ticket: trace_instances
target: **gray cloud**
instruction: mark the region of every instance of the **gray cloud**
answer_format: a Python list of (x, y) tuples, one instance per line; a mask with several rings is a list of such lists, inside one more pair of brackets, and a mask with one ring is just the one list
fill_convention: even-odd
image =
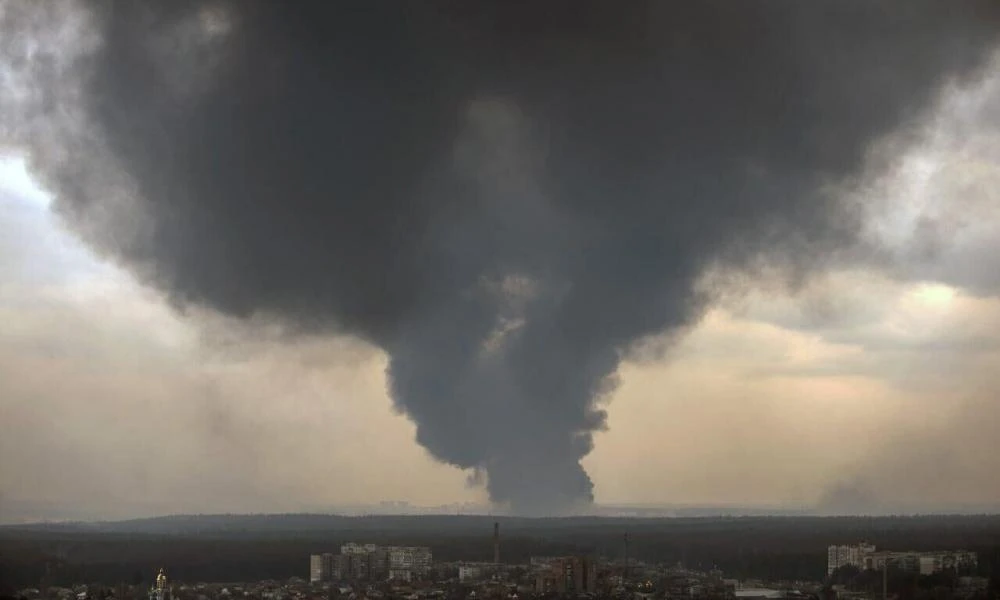
[(892, 7), (864, 2), (759, 3), (553, 2), (526, 5), (498, 2), (417, 4), (228, 2), (100, 3), (74, 13), (75, 30), (53, 10), (56, 3), (4, 4), (4, 73), (24, 91), (4, 105), (6, 138), (29, 148), (33, 167), (57, 193), (57, 208), (82, 236), (185, 308), (202, 307), (239, 319), (257, 317), (300, 332), (349, 333), (386, 350), (392, 400), (417, 425), (417, 440), (442, 462), (484, 472), (491, 498), (521, 512), (556, 513), (592, 500), (592, 484), (580, 464), (606, 420), (601, 405), (615, 385), (618, 366), (637, 340), (689, 326), (706, 307), (694, 284), (709, 265), (749, 266), (762, 256), (802, 275), (856, 239), (859, 215), (828, 188), (861, 172), (870, 144), (919, 117), (946, 78), (976, 73), (999, 35), (997, 3), (983, 0), (958, 11), (927, 0)]
[(968, 85), (951, 86), (937, 103), (933, 118), (925, 122), (915, 144), (901, 146), (888, 139), (873, 152), (890, 165), (884, 172), (876, 172), (857, 193), (866, 205), (868, 233), (891, 259), (890, 271), (902, 279), (922, 279), (944, 282), (984, 296), (995, 295), (1000, 289), (996, 259), (1000, 252), (1000, 112), (1000, 57), (1000, 52), (994, 56), (983, 78)]

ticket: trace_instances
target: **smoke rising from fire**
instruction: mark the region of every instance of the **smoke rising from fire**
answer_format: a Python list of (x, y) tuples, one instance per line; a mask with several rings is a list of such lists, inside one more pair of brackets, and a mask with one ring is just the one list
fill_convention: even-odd
[(677, 333), (700, 317), (711, 298), (694, 285), (708, 267), (750, 268), (765, 260), (801, 276), (856, 242), (858, 213), (835, 191), (861, 173), (871, 144), (887, 135), (904, 135), (950, 78), (973, 76), (998, 40), (1000, 8), (988, 0), (964, 2), (962, 11), (941, 3), (791, 2), (608, 3), (555, 0), (540, 3), (478, 2), (93, 2), (62, 13), (53, 2), (3, 5), (4, 75), (14, 93), (2, 101), (4, 142), (28, 148), (33, 167), (58, 194), (56, 207), (86, 240), (171, 297), (178, 307), (203, 306), (231, 316), (271, 318), (294, 332), (355, 335), (386, 350), (392, 400), (417, 426), (417, 439), (436, 459), (482, 474), (492, 499), (522, 513), (561, 513), (592, 500), (592, 483), (580, 463), (607, 419), (601, 407), (615, 388), (617, 367), (640, 340)]

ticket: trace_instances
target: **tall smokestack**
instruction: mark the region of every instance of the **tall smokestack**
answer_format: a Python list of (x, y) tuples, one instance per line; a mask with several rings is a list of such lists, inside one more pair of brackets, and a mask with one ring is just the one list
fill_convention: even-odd
[(629, 546), (629, 534), (626, 532), (624, 535), (624, 569), (623, 582), (628, 580), (629, 556), (628, 550)]
[(494, 564), (500, 564), (500, 551), (499, 528), (499, 523), (495, 521), (494, 526), (494, 555), (493, 560)]

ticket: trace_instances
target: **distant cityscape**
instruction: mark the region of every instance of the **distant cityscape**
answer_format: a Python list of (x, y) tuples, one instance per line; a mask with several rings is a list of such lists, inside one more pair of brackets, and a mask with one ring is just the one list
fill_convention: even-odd
[[(596, 597), (627, 597), (643, 600), (654, 598), (685, 599), (724, 599), (819, 598), (826, 591), (838, 599), (866, 599), (874, 596), (849, 590), (846, 585), (833, 583), (832, 576), (845, 567), (863, 571), (884, 571), (888, 568), (926, 576), (947, 572), (957, 575), (950, 598), (980, 598), (989, 585), (989, 578), (974, 576), (979, 562), (976, 553), (962, 550), (918, 551), (878, 551), (873, 544), (828, 545), (827, 582), (742, 580), (725, 577), (721, 570), (698, 571), (681, 565), (651, 564), (643, 561), (611, 560), (581, 556), (533, 556), (526, 565), (501, 563), (499, 525), (494, 524), (493, 562), (464, 561), (433, 564), (431, 548), (349, 543), (341, 546), (339, 554), (328, 553), (310, 556), (309, 584), (357, 599), (356, 586), (365, 581), (367, 598), (383, 598), (372, 590), (372, 584), (415, 584), (422, 581), (406, 599), (441, 598), (452, 583), (468, 586), (466, 599), (489, 598)], [(627, 549), (628, 535), (623, 539)]]
[(978, 564), (978, 558), (975, 553), (961, 550), (951, 551), (876, 551), (875, 546), (867, 543), (862, 543), (855, 545), (832, 545), (828, 547), (828, 559), (827, 572), (830, 576), (838, 569), (849, 566), (862, 570), (881, 570), (892, 564), (901, 570), (909, 572), (918, 572), (922, 575), (929, 575), (947, 570), (974, 571)]
[[(825, 577), (813, 579), (735, 576), (714, 565), (650, 560), (648, 548), (643, 559), (630, 553), (631, 533), (621, 532), (619, 553), (610, 557), (600, 553), (538, 554), (504, 561), (500, 521), (493, 523), (491, 539), (486, 532), (465, 550), (478, 558), (490, 553), (492, 560), (456, 560), (436, 561), (432, 546), (365, 541), (340, 543), (337, 548), (302, 556), (299, 574), (283, 580), (205, 582), (169, 580), (170, 564), (157, 569), (150, 585), (120, 583), (110, 587), (86, 582), (69, 586), (51, 585), (44, 576), (39, 586), (18, 589), (14, 600), (551, 600), (557, 598), (635, 600), (764, 600), (777, 599), (838, 600), (997, 600), (996, 571), (982, 571), (978, 553), (959, 549), (909, 551), (880, 549), (868, 542), (827, 545)], [(807, 571), (822, 573), (820, 558)]]

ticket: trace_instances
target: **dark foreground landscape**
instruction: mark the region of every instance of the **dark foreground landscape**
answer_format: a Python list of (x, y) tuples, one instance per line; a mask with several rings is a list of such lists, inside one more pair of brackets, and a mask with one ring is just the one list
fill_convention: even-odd
[(320, 515), (271, 515), (263, 516), (180, 516), (107, 523), (50, 524), (0, 527), (0, 578), (5, 596), (25, 586), (64, 585), (81, 582), (148, 584), (157, 568), (165, 565), (174, 581), (250, 581), (309, 576), (308, 555), (332, 551), (348, 541), (432, 547), (435, 562), (492, 560), (494, 522), (500, 521), (503, 563), (528, 563), (530, 556), (581, 555), (619, 559), (625, 554), (625, 533), (629, 535), (629, 558), (660, 563), (680, 563), (695, 570), (721, 569), (728, 577), (821, 580), (826, 577), (827, 545), (869, 541), (882, 549), (903, 550), (965, 549), (979, 553), (978, 574), (995, 579), (1000, 572), (1000, 516), (844, 517), (755, 517), (654, 519), (594, 518), (530, 519), (477, 516), (389, 516), (351, 517)]

